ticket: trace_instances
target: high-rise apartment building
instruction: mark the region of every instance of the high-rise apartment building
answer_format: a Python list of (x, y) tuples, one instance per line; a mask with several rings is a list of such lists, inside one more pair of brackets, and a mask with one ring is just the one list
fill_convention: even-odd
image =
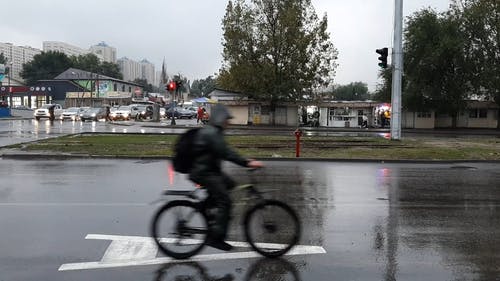
[(11, 43), (0, 43), (0, 53), (3, 53), (7, 60), (6, 67), (12, 67), (11, 72), (11, 78), (17, 80), (22, 81), (24, 80), (20, 77), (20, 73), (22, 70), (22, 65), (32, 60), (34, 56), (43, 52), (39, 49), (38, 49), (27, 46), (16, 46)]
[(116, 55), (116, 48), (112, 47), (108, 45), (104, 42), (102, 42), (98, 44), (90, 47), (90, 51), (95, 54), (102, 57), (103, 61), (112, 63), (116, 63), (117, 60)]
[(136, 61), (127, 58), (127, 57), (123, 57), (119, 59), (118, 58), (117, 62), (123, 75), (123, 80), (126, 81), (133, 81), (138, 78), (142, 78), (142, 68), (140, 63)]
[(155, 68), (154, 64), (145, 59), (144, 59), (139, 63), (141, 64), (142, 76), (141, 78), (147, 80), (149, 84), (156, 85), (155, 80)]
[(43, 51), (46, 52), (51, 51), (55, 51), (63, 53), (67, 55), (68, 56), (77, 56), (84, 55), (90, 53), (90, 51), (76, 46), (74, 46), (64, 42), (54, 41), (44, 41), (43, 44)]
[(117, 60), (117, 64), (118, 64), (123, 75), (123, 80), (128, 81), (133, 81), (136, 79), (146, 79), (149, 84), (155, 85), (155, 69), (154, 64), (144, 59), (140, 62), (135, 61), (130, 59), (126, 57), (124, 57)]

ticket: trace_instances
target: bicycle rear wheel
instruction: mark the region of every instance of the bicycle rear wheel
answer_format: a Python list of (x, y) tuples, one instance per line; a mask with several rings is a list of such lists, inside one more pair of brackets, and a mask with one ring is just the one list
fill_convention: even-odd
[(205, 214), (197, 207), (197, 203), (185, 200), (177, 200), (170, 202), (159, 209), (154, 215), (151, 226), (151, 233), (161, 252), (171, 257), (178, 259), (186, 259), (198, 253), (203, 247), (207, 239), (208, 233), (208, 229), (207, 220)]
[[(293, 209), (283, 202), (275, 200), (266, 200), (250, 208), (245, 215), (244, 222), (244, 227), (246, 239), (253, 249), (264, 256), (273, 258), (281, 256), (290, 250), (299, 241), (301, 229), (299, 218)], [(260, 243), (256, 241), (264, 241)]]

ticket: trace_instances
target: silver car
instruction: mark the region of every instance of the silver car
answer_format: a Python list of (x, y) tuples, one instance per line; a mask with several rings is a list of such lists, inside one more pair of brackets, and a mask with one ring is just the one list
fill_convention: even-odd
[(126, 120), (135, 119), (138, 112), (136, 111), (132, 111), (132, 106), (123, 105), (116, 108), (112, 108), (110, 113), (110, 117), (112, 121), (121, 120)]
[(44, 105), (34, 111), (34, 116), (36, 120), (40, 120), (42, 118), (46, 118), (54, 120), (55, 118), (60, 116), (62, 112), (62, 106), (58, 104), (44, 104)]
[(92, 121), (97, 121), (100, 119), (106, 119), (107, 111), (106, 107), (95, 107), (85, 110), (82, 114), (81, 112), (80, 117), (81, 121), (91, 120)]
[(65, 120), (73, 120), (71, 121), (79, 120), (80, 118), (80, 114), (88, 108), (80, 107), (69, 107), (71, 108), (64, 109), (61, 114), (60, 119), (64, 121)]

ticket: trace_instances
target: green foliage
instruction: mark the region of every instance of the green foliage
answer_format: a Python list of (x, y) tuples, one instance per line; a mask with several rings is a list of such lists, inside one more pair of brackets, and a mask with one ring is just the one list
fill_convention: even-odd
[(107, 76), (122, 80), (123, 78), (123, 76), (121, 72), (118, 64), (109, 62), (103, 62), (100, 64), (100, 68), (99, 73)]
[(347, 101), (358, 100), (366, 100), (370, 98), (370, 95), (368, 91), (368, 87), (366, 83), (362, 82), (353, 82), (349, 84), (337, 86), (334, 90), (333, 97), (334, 100), (342, 100)]
[(75, 56), (71, 56), (70, 58), (72, 62), (73, 67), (79, 69), (91, 72), (96, 73), (100, 70), (99, 67), (100, 63), (98, 57), (94, 54), (84, 54), (86, 55)]
[(148, 83), (149, 82), (145, 79), (136, 78), (133, 82), (134, 83), (141, 85), (145, 92), (154, 92), (153, 89), (153, 85)]
[(172, 81), (180, 82), (181, 83), (180, 87), (177, 88), (177, 92), (180, 93), (189, 92), (189, 84), (190, 84), (186, 77), (185, 77), (180, 74), (177, 74), (173, 76)]
[(35, 84), (37, 80), (52, 79), (64, 71), (72, 66), (72, 62), (65, 54), (60, 52), (49, 51), (47, 52), (43, 52), (34, 56), (33, 60), (23, 65), (23, 68), (19, 75), (25, 80), (27, 85)]
[(379, 70), (379, 72), (378, 76), (382, 81), (382, 83), (379, 83), (373, 97), (374, 100), (382, 102), (386, 102), (390, 103), (391, 102), (392, 80), (392, 66), (388, 64), (388, 68)]
[[(465, 107), (465, 100), (475, 96), (481, 96), (494, 100), (500, 104), (500, 35), (500, 2), (496, 0), (454, 0), (450, 10), (444, 13), (438, 13), (431, 9), (424, 9), (409, 16), (405, 32), (403, 91), (403, 107), (416, 111), (432, 109), (447, 113), (454, 117)], [(382, 81), (374, 95), (377, 100), (390, 101), (391, 74), (388, 70), (378, 74)]]
[(500, 2), (497, 0), (455, 0), (452, 6), (452, 14), (460, 23), (461, 36), (465, 39), (465, 47), (468, 55), (466, 56), (467, 64), (472, 70), (469, 80), (472, 84), (476, 93), (481, 94), (494, 100), (500, 105), (500, 9)]
[(459, 22), (448, 13), (438, 14), (434, 11), (429, 9), (425, 9), (410, 16), (405, 34), (405, 44), (404, 57), (405, 65), (405, 76), (408, 81), (404, 92), (411, 97), (412, 104), (407, 107), (418, 111), (431, 107), (441, 112), (449, 113), (452, 117), (456, 117), (460, 111), (465, 108), (465, 99), (469, 96), (470, 92), (468, 77), (470, 69), (466, 64), (465, 57), (465, 41), (461, 34)]
[[(429, 138), (407, 139), (397, 142), (375, 137), (303, 137), (301, 141), (302, 147), (301, 156), (312, 158), (357, 159), (450, 160), (500, 160), (500, 144), (496, 138), (492, 137), (469, 138), (450, 142), (449, 139)], [(16, 148), (25, 151), (41, 151), (45, 153), (66, 153), (82, 155), (117, 157), (143, 157), (162, 158), (171, 157), (173, 147), (179, 135), (163, 134), (159, 135), (143, 134), (97, 134), (89, 135), (66, 136), (41, 140), (37, 142), (33, 142), (9, 146), (9, 148)], [(295, 139), (288, 136), (264, 135), (234, 135), (226, 137), (227, 142), (243, 155), (247, 157), (274, 157), (278, 156), (291, 158), (295, 157)]]
[(84, 54), (86, 55), (74, 56), (70, 58), (72, 62), (74, 68), (84, 70), (89, 72), (96, 73), (118, 79), (123, 79), (123, 76), (120, 71), (118, 64), (107, 62), (100, 62), (98, 57), (94, 54)]
[(106, 62), (100, 62), (97, 56), (93, 54), (89, 54), (78, 56), (73, 56), (69, 57), (65, 54), (60, 52), (48, 51), (34, 56), (33, 60), (23, 65), (23, 69), (20, 74), (23, 79), (25, 79), (27, 85), (31, 85), (35, 83), (39, 80), (52, 79), (69, 68), (71, 67), (111, 77), (118, 79), (122, 79), (123, 77), (117, 64)]
[(7, 60), (3, 53), (0, 53), (0, 64), (4, 64), (8, 61)]
[(223, 21), (224, 40), (223, 45), (223, 64), (218, 77), (218, 85), (225, 89), (245, 93), (257, 99), (268, 100), (273, 104), (278, 101), (294, 101), (306, 98), (313, 99), (315, 91), (322, 87), (326, 87), (332, 82), (336, 66), (335, 62), (337, 51), (329, 40), (330, 36), (327, 30), (327, 19), (326, 14), (321, 20), (317, 17), (310, 0), (299, 1), (291, 0), (235, 0), (228, 3)]
[(208, 76), (208, 77), (204, 79), (194, 80), (192, 84), (191, 85), (191, 94), (194, 96), (199, 97), (204, 96), (208, 94), (214, 90), (216, 86), (216, 81), (212, 76)]
[(7, 65), (7, 59), (2, 52), (1, 54), (0, 52), (0, 64), (4, 64), (5, 68), (4, 74), (9, 74), (10, 72), (10, 67), (11, 66)]

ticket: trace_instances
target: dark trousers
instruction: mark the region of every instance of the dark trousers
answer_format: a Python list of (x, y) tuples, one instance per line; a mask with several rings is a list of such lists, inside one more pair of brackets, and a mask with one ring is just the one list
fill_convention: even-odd
[(213, 220), (213, 225), (210, 226), (211, 236), (217, 240), (225, 240), (227, 233), (230, 219), (232, 202), (231, 201), (229, 193), (231, 189), (235, 187), (235, 182), (228, 176), (224, 174), (214, 175), (207, 176), (197, 182), (206, 188), (208, 193), (208, 198), (206, 199), (208, 210), (208, 214)]

